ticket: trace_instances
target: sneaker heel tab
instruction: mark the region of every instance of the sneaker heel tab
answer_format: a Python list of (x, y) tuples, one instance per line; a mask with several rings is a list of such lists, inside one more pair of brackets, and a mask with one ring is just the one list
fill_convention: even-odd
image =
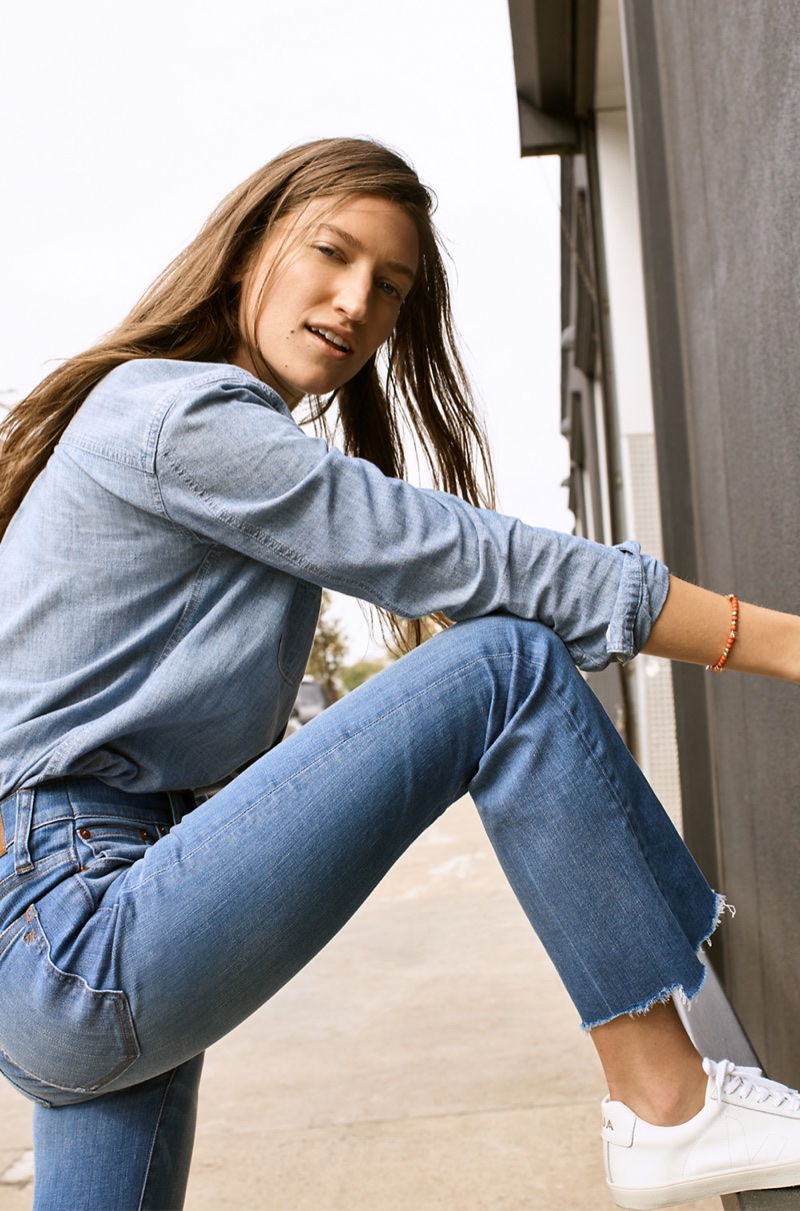
[(636, 1117), (630, 1109), (622, 1103), (605, 1099), (602, 1104), (602, 1127), (601, 1136), (604, 1141), (621, 1147), (630, 1148), (633, 1144)]

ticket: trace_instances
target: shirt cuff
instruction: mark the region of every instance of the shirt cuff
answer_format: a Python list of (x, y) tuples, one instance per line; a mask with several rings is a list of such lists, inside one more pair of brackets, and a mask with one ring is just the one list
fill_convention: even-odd
[(665, 565), (651, 556), (643, 555), (638, 542), (630, 540), (615, 547), (624, 555), (618, 593), (606, 635), (607, 655), (623, 663), (629, 661), (645, 646), (652, 628), (666, 600), (669, 588), (669, 571)]

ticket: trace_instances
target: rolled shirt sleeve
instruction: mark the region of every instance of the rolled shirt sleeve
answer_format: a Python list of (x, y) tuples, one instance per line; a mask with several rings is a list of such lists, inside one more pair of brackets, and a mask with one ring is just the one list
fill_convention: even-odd
[(645, 646), (653, 625), (665, 603), (669, 588), (669, 573), (665, 566), (653, 557), (643, 554), (635, 541), (627, 541), (615, 549), (631, 557), (623, 561), (618, 593), (606, 635), (606, 652), (624, 663), (629, 660)]
[(171, 522), (307, 581), (357, 597), (408, 618), (440, 610), (454, 621), (500, 612), (540, 621), (557, 632), (582, 670), (599, 670), (613, 659), (628, 660), (643, 647), (668, 593), (668, 571), (660, 562), (642, 554), (636, 541), (609, 548), (577, 537), (529, 526), (516, 519), (473, 507), (455, 496), (388, 478), (368, 461), (345, 456), (299, 428), (277, 395), (244, 371), (211, 366), (175, 393), (153, 431), (151, 445), (161, 507)]

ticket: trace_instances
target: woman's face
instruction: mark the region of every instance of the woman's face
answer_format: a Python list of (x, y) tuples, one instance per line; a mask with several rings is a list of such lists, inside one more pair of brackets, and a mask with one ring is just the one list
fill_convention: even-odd
[[(242, 278), (241, 331), (253, 336), (264, 366), (257, 370), (243, 340), (229, 360), (263, 378), (292, 409), (305, 395), (325, 395), (350, 380), (392, 334), (402, 304), (414, 281), (420, 255), (416, 223), (402, 206), (375, 195), (356, 195), (331, 208), (330, 198), (313, 201), (300, 216), (291, 215), (279, 222)], [(298, 221), (301, 235), (296, 238), (290, 228)]]

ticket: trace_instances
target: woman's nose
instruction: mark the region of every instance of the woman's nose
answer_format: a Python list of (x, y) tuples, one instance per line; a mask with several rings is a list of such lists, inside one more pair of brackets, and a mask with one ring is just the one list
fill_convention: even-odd
[(367, 317), (372, 284), (371, 277), (351, 270), (343, 276), (339, 283), (337, 292), (336, 307), (354, 323), (363, 323)]

